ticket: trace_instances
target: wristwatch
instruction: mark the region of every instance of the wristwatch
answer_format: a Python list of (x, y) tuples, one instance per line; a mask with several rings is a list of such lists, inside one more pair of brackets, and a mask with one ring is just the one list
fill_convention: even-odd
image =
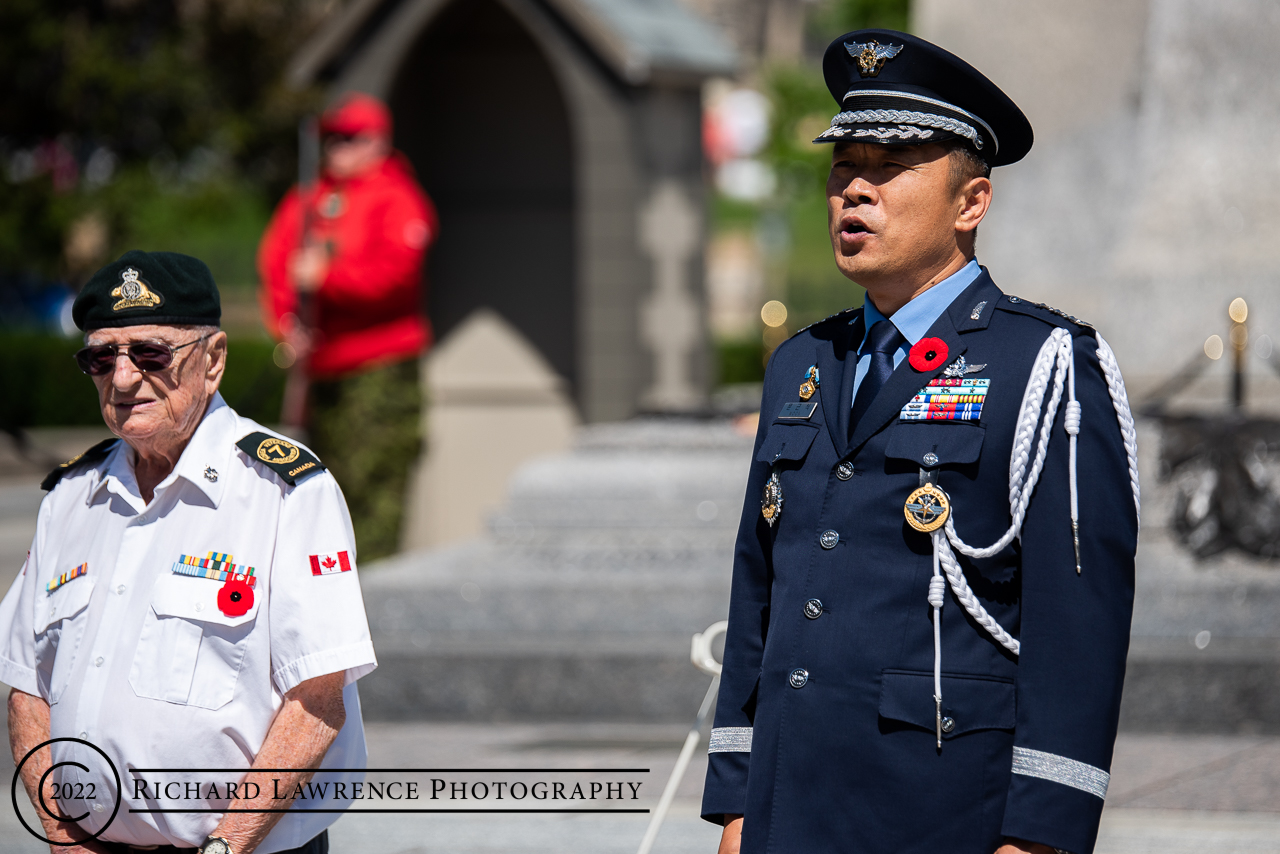
[(199, 849), (199, 854), (235, 854), (229, 843), (226, 839), (218, 837), (209, 837), (204, 842)]

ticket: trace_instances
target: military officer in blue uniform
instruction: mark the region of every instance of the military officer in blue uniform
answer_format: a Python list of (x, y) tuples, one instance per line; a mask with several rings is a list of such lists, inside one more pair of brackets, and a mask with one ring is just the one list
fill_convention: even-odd
[(729, 625), (702, 812), (705, 819), (725, 825), (720, 851), (996, 854), (1092, 851), (1109, 778), (1131, 620), (1139, 504), (1133, 422), (1113, 352), (1092, 326), (1062, 312), (1004, 293), (975, 259), (975, 233), (992, 200), (990, 169), (1022, 159), (1032, 145), (1032, 128), (1018, 107), (987, 78), (957, 57), (921, 39), (894, 31), (862, 30), (838, 38), (826, 51), (823, 74), (841, 110), (816, 142), (834, 143), (828, 190), (830, 232), (838, 269), (867, 290), (864, 303), (801, 331), (777, 349), (767, 369), (757, 438), (735, 556)]

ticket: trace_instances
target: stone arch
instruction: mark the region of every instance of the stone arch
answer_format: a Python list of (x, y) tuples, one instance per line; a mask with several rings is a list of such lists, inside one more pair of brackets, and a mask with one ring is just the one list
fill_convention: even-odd
[(577, 343), (573, 142), (567, 101), (547, 56), (526, 29), (499, 0), (458, 0), (439, 11), (422, 30), (395, 73), (387, 98), (396, 117), (396, 145), (408, 156), (441, 214), (441, 234), (428, 262), (428, 311), (438, 339), (444, 337), (481, 306), (495, 311), (527, 338), (572, 390), (577, 388)]

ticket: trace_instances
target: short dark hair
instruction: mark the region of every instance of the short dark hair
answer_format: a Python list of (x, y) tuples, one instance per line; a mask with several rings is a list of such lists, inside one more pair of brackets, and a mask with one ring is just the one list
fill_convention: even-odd
[(991, 167), (968, 144), (957, 139), (944, 143), (950, 163), (950, 177), (951, 187), (954, 193), (968, 181), (978, 177), (989, 178), (991, 173)]

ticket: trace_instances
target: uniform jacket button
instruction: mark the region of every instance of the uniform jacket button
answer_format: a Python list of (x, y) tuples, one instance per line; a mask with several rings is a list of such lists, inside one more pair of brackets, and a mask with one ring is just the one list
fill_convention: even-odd
[(823, 548), (829, 550), (834, 548), (839, 543), (839, 534), (833, 530), (825, 530), (820, 536), (820, 543)]
[(811, 620), (816, 619), (822, 614), (824, 609), (821, 601), (816, 598), (811, 598), (804, 604), (804, 615)]
[(929, 452), (923, 455), (922, 462), (927, 466), (936, 466), (940, 460), (934, 452)]
[(800, 668), (796, 668), (790, 675), (790, 683), (792, 687), (798, 689), (804, 687), (808, 680), (809, 675), (807, 670)]
[(949, 716), (947, 716), (942, 718), (941, 727), (943, 733), (951, 733), (955, 728), (955, 719)]
[(836, 470), (836, 474), (839, 479), (843, 481), (849, 480), (854, 475), (854, 468), (851, 463), (846, 461), (841, 463)]

